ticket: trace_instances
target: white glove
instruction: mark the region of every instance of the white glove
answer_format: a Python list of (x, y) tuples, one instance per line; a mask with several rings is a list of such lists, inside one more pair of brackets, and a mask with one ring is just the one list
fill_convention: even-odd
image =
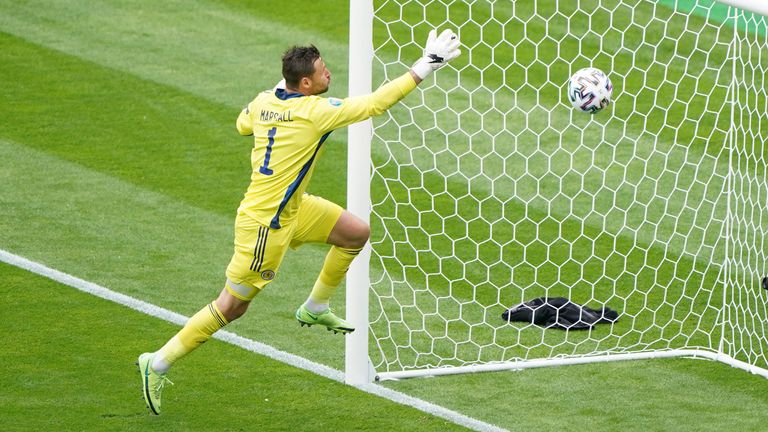
[(460, 42), (457, 35), (451, 29), (445, 29), (438, 37), (435, 30), (430, 31), (424, 52), (424, 56), (414, 64), (411, 70), (423, 80), (436, 70), (442, 67), (450, 61), (459, 56), (461, 52), (459, 48)]
[(273, 89), (273, 91), (276, 91), (277, 89), (281, 89), (285, 90), (286, 88), (286, 83), (284, 78), (277, 83)]

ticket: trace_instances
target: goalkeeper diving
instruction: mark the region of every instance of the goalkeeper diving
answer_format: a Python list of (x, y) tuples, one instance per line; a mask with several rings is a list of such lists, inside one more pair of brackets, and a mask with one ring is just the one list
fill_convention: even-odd
[[(383, 113), (408, 94), (424, 79), (460, 55), (459, 38), (449, 29), (439, 34), (433, 29), (429, 34), (423, 56), (403, 75), (383, 85), (371, 94), (343, 99), (318, 97), (329, 90), (332, 76), (318, 49), (312, 45), (288, 49), (282, 56), (282, 73), (284, 80), (273, 89), (262, 92), (242, 110), (236, 122), (237, 131), (243, 136), (253, 136), (251, 182), (238, 209), (235, 221), (234, 253), (227, 268), (225, 285), (218, 297), (191, 317), (183, 328), (158, 350), (141, 354), (137, 362), (141, 375), (144, 399), (151, 413), (160, 415), (162, 390), (168, 381), (167, 374), (173, 364), (208, 340), (217, 331), (245, 313), (254, 297), (275, 278), (286, 251), (306, 243), (327, 243), (330, 247), (319, 275), (307, 299), (295, 312), (295, 318), (303, 326), (322, 326), (336, 333), (346, 334), (355, 330), (354, 325), (334, 313), (329, 307), (330, 299), (343, 279), (351, 263), (369, 239), (370, 229), (367, 223), (338, 205), (323, 198), (305, 193), (317, 161), (322, 155), (331, 133), (335, 130)], [(367, 289), (367, 287), (349, 287), (346, 289)]]

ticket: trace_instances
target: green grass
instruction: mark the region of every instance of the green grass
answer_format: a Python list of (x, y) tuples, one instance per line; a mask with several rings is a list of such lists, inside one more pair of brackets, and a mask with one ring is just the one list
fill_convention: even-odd
[[(0, 294), (6, 299), (3, 329), (8, 336), (0, 357), (5, 366), (0, 378), (4, 391), (0, 398), (5, 430), (184, 430), (283, 430), (311, 427), (339, 430), (461, 430), (457, 426), (215, 340), (177, 366), (164, 398), (164, 414), (159, 418), (148, 416), (138, 389), (138, 374), (133, 363), (136, 354), (161, 342), (178, 327), (4, 264), (0, 264)], [(573, 423), (589, 423), (594, 431), (629, 430), (674, 430), (690, 427), (700, 430), (762, 430), (768, 382), (743, 372), (706, 361), (659, 360), (587, 366), (580, 366), (411, 380), (395, 383), (398, 390), (495, 422), (512, 430), (557, 429)], [(336, 396), (309, 401), (305, 399), (307, 389)], [(29, 304), (37, 306), (34, 320), (28, 318)], [(224, 399), (241, 403), (223, 403)]]
[[(0, 263), (0, 294), (4, 300), (3, 330), (6, 335), (0, 355), (4, 367), (0, 376), (3, 429), (7, 431), (52, 430), (100, 431), (107, 430), (136, 431), (254, 430), (277, 431), (308, 429), (381, 431), (401, 429), (405, 423), (424, 430), (464, 430), (454, 424), (307, 372), (215, 340), (209, 342), (174, 371), (173, 385), (164, 390), (164, 414), (159, 417), (149, 415), (141, 395), (139, 374), (134, 363), (138, 354), (161, 343), (179, 327), (10, 266)], [(35, 305), (34, 318), (29, 315), (30, 305)]]
[(433, 389), (422, 384), (424, 380), (414, 379), (398, 383), (398, 388), (409, 393), (436, 401), (444, 406), (463, 411), (471, 407), (476, 416), (487, 419), (505, 417), (503, 425), (511, 430), (558, 430), (571, 428), (575, 425), (589, 425), (589, 430), (602, 431), (694, 430), (701, 431), (746, 430), (756, 431), (763, 430), (766, 417), (761, 411), (765, 404), (766, 381), (726, 366), (707, 361), (683, 360), (649, 360), (585, 366), (573, 366), (489, 374), (493, 378), (485, 378), (483, 374), (470, 374), (448, 378), (440, 377), (433, 380), (461, 391), (434, 393)]
[[(411, 364), (443, 364), (586, 352), (591, 350), (661, 348), (666, 346), (717, 346), (722, 263), (726, 255), (719, 240), (725, 215), (721, 192), (728, 169), (724, 142), (728, 110), (712, 102), (725, 97), (727, 81), (723, 59), (733, 30), (717, 33), (718, 23), (676, 15), (668, 28), (658, 27), (670, 10), (645, 1), (626, 1), (616, 11), (615, 25), (629, 25), (633, 31), (611, 31), (605, 37), (626, 45), (600, 45), (595, 34), (583, 32), (589, 17), (577, 12), (570, 33), (555, 16), (547, 28), (528, 5), (497, 3), (493, 11), (480, 2), (427, 9), (427, 22), (441, 25), (450, 15), (468, 48), (452, 69), (448, 67), (382, 118), (374, 142), (374, 310), (386, 310), (393, 322), (372, 350), (373, 360), (397, 369)], [(237, 112), (257, 92), (278, 80), (278, 55), (293, 43), (317, 43), (335, 77), (331, 94), (344, 95), (347, 78), (347, 2), (302, 2), (292, 4), (314, 18), (310, 22), (267, 11), (252, 1), (147, 2), (0, 1), (0, 248), (189, 316), (221, 290), (223, 270), (232, 252), (232, 222), (249, 175), (250, 139), (239, 137), (233, 128)], [(233, 419), (231, 428), (283, 430), (306, 422), (316, 410), (289, 389), (308, 384), (343, 393), (349, 406), (340, 413), (324, 406), (327, 425), (338, 430), (409, 430), (445, 427), (443, 421), (346, 388), (214, 341), (175, 369), (164, 418), (145, 418), (127, 365), (141, 351), (157, 348), (176, 328), (4, 266), (0, 267), (0, 283), (12, 313), (12, 344), (0, 350), (9, 367), (1, 417), (22, 429), (206, 429)], [(761, 430), (766, 381), (715, 363), (681, 360), (634, 362), (393, 382), (385, 384), (485, 421), (512, 429), (568, 428), (572, 417), (596, 430)], [(276, 280), (228, 330), (343, 370), (343, 339), (312, 330), (299, 333), (291, 313), (305, 299), (323, 258), (324, 247), (307, 246), (289, 254)], [(499, 317), (505, 307), (539, 294), (566, 295), (580, 302), (605, 302), (624, 314), (614, 327), (572, 334), (504, 324)], [(612, 111), (592, 119), (572, 112), (562, 101), (561, 85), (572, 70), (593, 60), (610, 72), (617, 90)], [(413, 42), (399, 23), (392, 26), (390, 40), (383, 21), (376, 21), (377, 55), (391, 64), (376, 67), (376, 79), (399, 74), (417, 57), (425, 24), (415, 26)], [(759, 138), (735, 158), (748, 173), (735, 185), (751, 204), (739, 210), (743, 227), (760, 221), (766, 186), (753, 180), (764, 175), (764, 158)], [(309, 190), (345, 203), (346, 139), (344, 131), (333, 134)], [(728, 316), (739, 329), (725, 328), (753, 343), (738, 355), (764, 360), (760, 325), (743, 325), (766, 315), (761, 296), (738, 299)], [(689, 64), (670, 55), (668, 39), (644, 46), (638, 36), (643, 28), (677, 37), (679, 28), (687, 28), (679, 48)], [(134, 337), (123, 348), (96, 342), (94, 322), (104, 327), (103, 335), (152, 327), (152, 335)], [(66, 356), (97, 356), (103, 368), (81, 359), (64, 363), (51, 360), (71, 348), (40, 343), (55, 336), (80, 346)], [(761, 257), (759, 230), (735, 229), (743, 244), (757, 245), (737, 252)], [(765, 118), (760, 113), (744, 112), (742, 141), (752, 134), (758, 138)], [(254, 401), (253, 415), (245, 418), (221, 402), (223, 395)], [(729, 282), (758, 290), (751, 275), (760, 265), (745, 262)], [(400, 7), (392, 2), (377, 2), (379, 17), (400, 17)], [(487, 45), (482, 45), (479, 24), (487, 22), (482, 41), (496, 43), (497, 66), (490, 65)], [(413, 1), (403, 7), (403, 17), (420, 21), (421, 8)], [(80, 383), (85, 377), (113, 391), (90, 394)], [(40, 287), (56, 294), (27, 297), (18, 287)], [(762, 65), (767, 60), (743, 46), (744, 55)], [(225, 381), (206, 376), (214, 368), (227, 371)], [(744, 102), (765, 100), (762, 93), (740, 95)], [(653, 87), (665, 76), (677, 89)], [(22, 320), (41, 311), (40, 326)], [(603, 9), (592, 18), (596, 25), (608, 18)], [(540, 13), (551, 11), (553, 2), (539, 2)], [(260, 402), (262, 392), (272, 394), (270, 406)], [(71, 320), (60, 311), (80, 308)], [(401, 136), (387, 119), (403, 124)], [(653, 62), (662, 57), (671, 63), (661, 68)], [(38, 415), (42, 406), (58, 415)]]

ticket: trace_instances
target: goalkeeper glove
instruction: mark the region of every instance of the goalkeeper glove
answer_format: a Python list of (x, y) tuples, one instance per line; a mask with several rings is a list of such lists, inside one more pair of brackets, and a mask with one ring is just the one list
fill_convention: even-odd
[(424, 56), (414, 64), (411, 70), (423, 80), (436, 70), (444, 66), (448, 62), (462, 54), (459, 48), (460, 44), (458, 37), (452, 30), (445, 29), (438, 37), (435, 30), (430, 31), (424, 52)]

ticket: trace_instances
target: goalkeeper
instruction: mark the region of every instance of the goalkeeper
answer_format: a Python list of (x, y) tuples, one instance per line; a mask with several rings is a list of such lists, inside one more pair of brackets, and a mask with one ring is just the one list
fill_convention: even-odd
[(433, 30), (429, 35), (424, 54), (407, 73), (380, 87), (372, 94), (344, 99), (318, 97), (330, 88), (331, 74), (317, 48), (313, 46), (291, 48), (282, 56), (282, 73), (284, 80), (274, 89), (260, 93), (239, 115), (236, 124), (239, 134), (254, 137), (251, 159), (253, 170), (250, 184), (238, 210), (235, 222), (235, 244), (233, 256), (226, 270), (226, 283), (218, 298), (193, 315), (182, 329), (156, 352), (140, 354), (138, 360), (145, 402), (153, 415), (161, 413), (161, 395), (168, 371), (175, 362), (205, 342), (218, 330), (244, 314), (253, 298), (273, 280), (287, 250), (309, 242), (331, 244), (323, 266), (307, 300), (294, 313), (300, 325), (319, 325), (344, 334), (354, 331), (354, 325), (335, 315), (329, 307), (329, 300), (345, 275), (352, 261), (368, 241), (370, 228), (364, 221), (330, 201), (305, 193), (318, 158), (322, 155), (325, 143), (332, 131), (383, 113), (415, 88), (422, 80), (460, 54), (458, 37), (448, 29), (439, 35)]

